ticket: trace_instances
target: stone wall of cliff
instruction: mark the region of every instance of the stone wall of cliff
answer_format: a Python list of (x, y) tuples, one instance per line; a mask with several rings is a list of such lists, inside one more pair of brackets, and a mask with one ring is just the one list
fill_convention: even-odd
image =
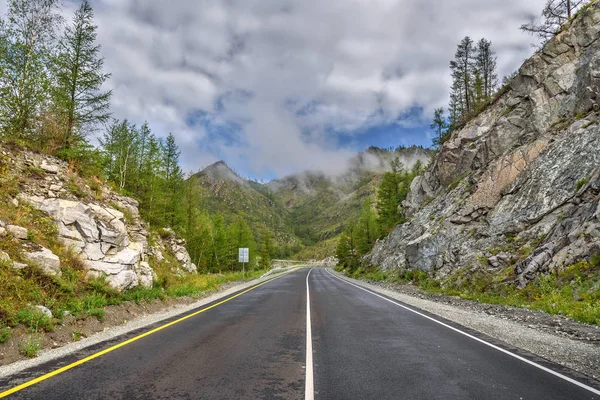
[(403, 206), (410, 219), (377, 244), (365, 260), (368, 264), (386, 269), (418, 269), (430, 272), (435, 277), (442, 278), (461, 268), (483, 268), (493, 270), (514, 265), (517, 285), (524, 286), (539, 273), (555, 270), (600, 254), (600, 69), (600, 2), (595, 1), (577, 15), (575, 19), (533, 56), (522, 65), (517, 75), (492, 104), (463, 128), (455, 132), (439, 151), (434, 161), (425, 174), (414, 180), (410, 193)]

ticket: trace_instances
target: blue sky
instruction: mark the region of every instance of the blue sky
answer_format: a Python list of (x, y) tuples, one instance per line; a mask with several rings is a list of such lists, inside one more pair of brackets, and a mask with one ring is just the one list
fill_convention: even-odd
[[(500, 76), (512, 73), (533, 51), (533, 38), (519, 31), (519, 26), (539, 14), (546, 0), (358, 0), (336, 1), (307, 0), (179, 0), (175, 3), (158, 0), (95, 0), (91, 2), (95, 10), (106, 71), (113, 74), (106, 87), (114, 91), (112, 108), (115, 118), (127, 118), (139, 124), (148, 121), (154, 133), (163, 138), (172, 131), (182, 151), (181, 162), (185, 170), (193, 171), (221, 159), (246, 176), (267, 179), (309, 169), (319, 169), (333, 173), (343, 170), (348, 157), (369, 146), (430, 145), (429, 122), (434, 109), (447, 104), (450, 81), (448, 63), (452, 59), (458, 42), (466, 35), (489, 38), (497, 55)], [(70, 13), (76, 2), (69, 1), (65, 7), (65, 14)]]

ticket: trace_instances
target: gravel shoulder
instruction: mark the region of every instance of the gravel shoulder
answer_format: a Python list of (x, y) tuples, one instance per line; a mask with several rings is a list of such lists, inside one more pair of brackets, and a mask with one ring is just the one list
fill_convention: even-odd
[[(56, 359), (64, 357), (91, 346), (114, 338), (176, 316), (185, 314), (204, 305), (229, 296), (234, 293), (282, 275), (296, 269), (296, 267), (273, 270), (257, 279), (244, 282), (233, 282), (222, 285), (218, 292), (209, 295), (201, 299), (185, 297), (166, 301), (155, 300), (150, 303), (138, 305), (132, 302), (116, 306), (106, 307), (106, 316), (103, 322), (99, 322), (96, 318), (88, 318), (84, 321), (78, 321), (66, 322), (44, 338), (45, 343), (54, 341), (55, 348), (42, 350), (35, 358), (16, 361), (11, 356), (14, 352), (18, 358), (22, 358), (18, 352), (18, 339), (6, 343), (0, 350), (4, 351), (0, 360), (0, 379)], [(78, 341), (72, 342), (72, 334), (74, 330), (90, 332), (88, 336)]]
[(511, 346), (519, 348), (593, 378), (600, 381), (600, 327), (583, 324), (568, 319), (562, 316), (550, 315), (542, 312), (505, 306), (484, 304), (447, 295), (434, 295), (425, 293), (415, 286), (364, 281), (350, 278), (335, 271), (330, 271), (338, 276), (363, 287), (436, 315), (499, 340)]

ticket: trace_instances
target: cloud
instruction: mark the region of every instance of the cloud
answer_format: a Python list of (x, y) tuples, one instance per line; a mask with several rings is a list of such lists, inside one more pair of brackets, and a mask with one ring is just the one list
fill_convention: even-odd
[[(520, 32), (517, 27), (541, 11), (544, 0), (348, 0), (344, 1), (292, 0), (99, 0), (93, 2), (106, 69), (114, 74), (108, 86), (114, 90), (113, 109), (116, 117), (127, 117), (139, 123), (147, 120), (160, 136), (173, 131), (181, 148), (183, 167), (194, 170), (222, 156), (237, 169), (255, 176), (278, 176), (306, 168), (336, 169), (355, 149), (340, 146), (340, 136), (351, 136), (371, 127), (386, 125), (426, 126), (433, 109), (447, 104), (450, 79), (448, 64), (460, 39), (466, 35), (489, 38), (498, 54), (499, 75), (503, 76), (515, 70), (532, 51), (532, 38)], [(235, 136), (220, 136), (223, 126), (235, 126)], [(199, 111), (204, 115), (202, 124), (189, 118)], [(423, 111), (417, 117), (411, 112), (415, 108)]]

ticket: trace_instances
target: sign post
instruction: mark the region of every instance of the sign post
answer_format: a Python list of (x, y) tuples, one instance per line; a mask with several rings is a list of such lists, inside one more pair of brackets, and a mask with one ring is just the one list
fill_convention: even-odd
[(249, 248), (239, 248), (239, 262), (243, 264), (243, 276), (245, 279), (245, 263), (248, 263), (249, 261)]

